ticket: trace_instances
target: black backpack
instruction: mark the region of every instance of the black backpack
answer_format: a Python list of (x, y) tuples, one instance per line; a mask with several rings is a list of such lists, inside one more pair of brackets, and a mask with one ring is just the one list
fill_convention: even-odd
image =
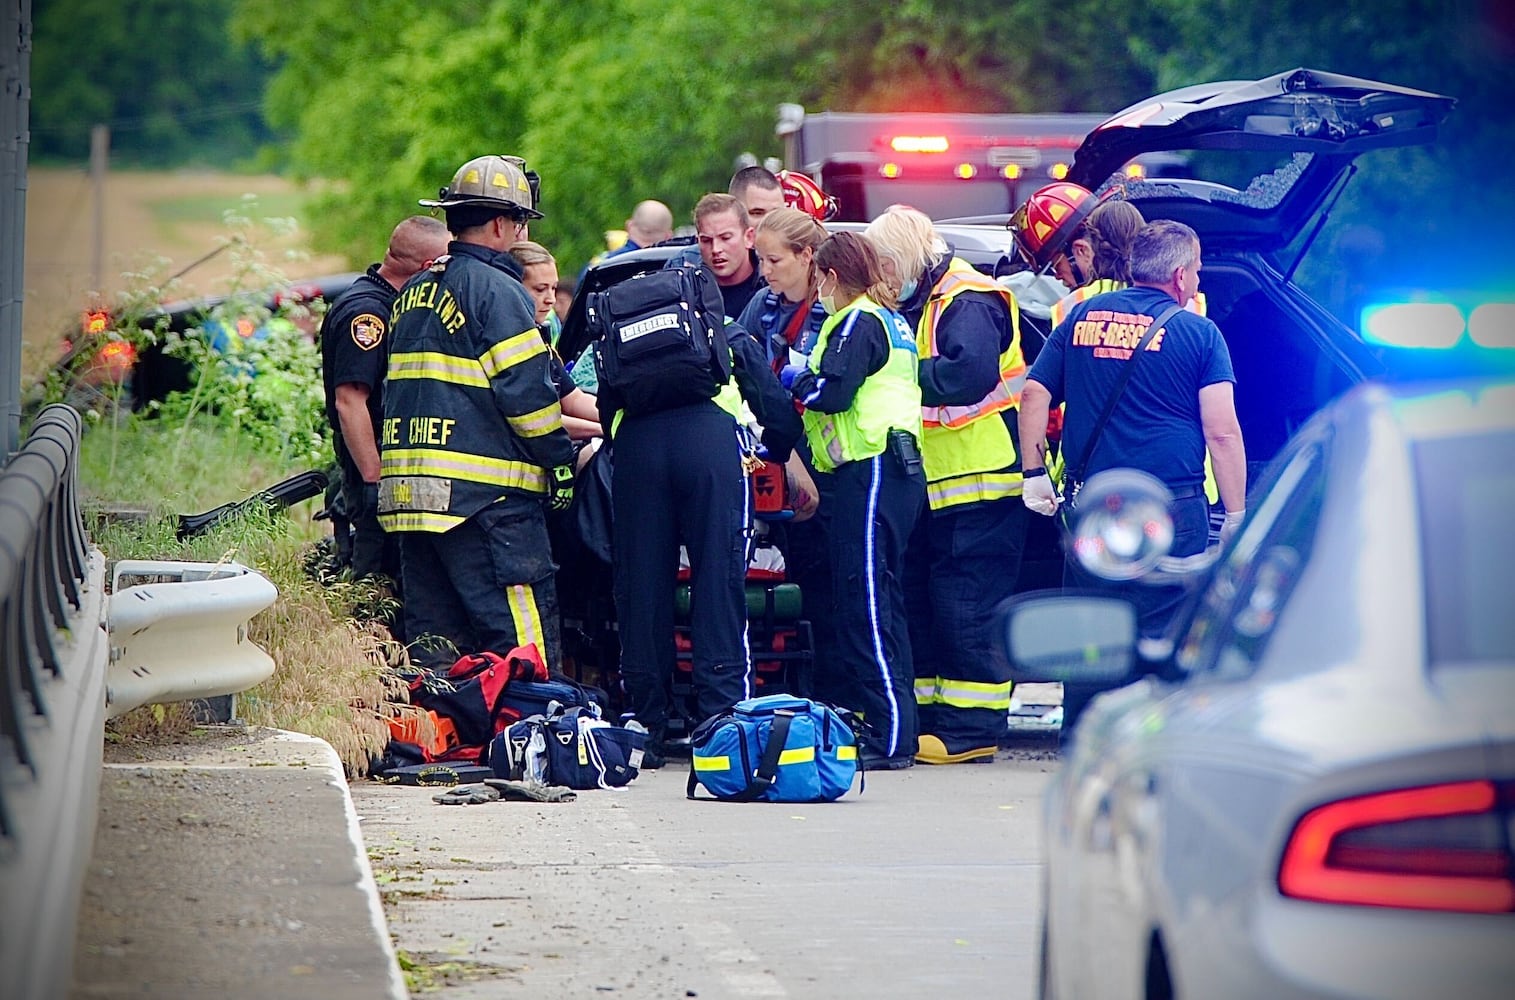
[(731, 376), (730, 352), (724, 336), (724, 305), (714, 275), (703, 265), (680, 265), (642, 274), (590, 295), (587, 320), (595, 340), (595, 361), (601, 386), (607, 387), (625, 401), (625, 413), (636, 415), (687, 405), (713, 398)]

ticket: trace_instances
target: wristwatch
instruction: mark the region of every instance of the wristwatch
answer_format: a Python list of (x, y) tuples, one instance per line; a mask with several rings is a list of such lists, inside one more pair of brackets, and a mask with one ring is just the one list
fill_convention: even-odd
[(1032, 479), (1048, 475), (1045, 467), (1031, 469), (1023, 469), (1022, 473), (1023, 479)]

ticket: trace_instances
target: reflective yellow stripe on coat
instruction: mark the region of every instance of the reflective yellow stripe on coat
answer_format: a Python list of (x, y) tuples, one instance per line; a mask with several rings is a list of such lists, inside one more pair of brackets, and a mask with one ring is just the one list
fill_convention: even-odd
[(382, 476), (440, 476), (496, 486), (513, 488), (545, 495), (548, 490), (548, 474), (542, 467), (528, 463), (469, 453), (432, 449), (406, 449), (390, 448), (381, 454)]
[(1018, 323), (1018, 307), (1010, 290), (955, 257), (927, 300), (920, 323), (917, 347), (922, 359), (936, 356), (936, 325), (953, 299), (964, 292), (974, 291), (1000, 295), (1004, 300), (1011, 316), (1012, 336), (1010, 344), (999, 356), (999, 382), (982, 400), (968, 406), (927, 406), (922, 408), (922, 420), (928, 429), (934, 426), (961, 427), (981, 417), (1017, 407), (1028, 369), (1021, 350)]

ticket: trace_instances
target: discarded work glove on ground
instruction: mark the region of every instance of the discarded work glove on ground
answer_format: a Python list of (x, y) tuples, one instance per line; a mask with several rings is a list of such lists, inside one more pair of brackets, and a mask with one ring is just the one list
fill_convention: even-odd
[(499, 779), (486, 779), (482, 784), (461, 785), (432, 796), (435, 802), (445, 805), (473, 805), (505, 800), (548, 802), (570, 802), (576, 800), (576, 793), (571, 789), (561, 786), (549, 786)]

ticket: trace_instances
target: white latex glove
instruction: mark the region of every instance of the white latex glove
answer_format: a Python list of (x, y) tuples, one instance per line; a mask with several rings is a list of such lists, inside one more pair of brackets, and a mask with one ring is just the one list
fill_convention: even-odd
[(1243, 509), (1238, 511), (1226, 513), (1219, 533), (1219, 539), (1222, 546), (1226, 545), (1241, 526), (1246, 516), (1246, 511)]
[(1046, 516), (1054, 516), (1061, 500), (1057, 495), (1051, 479), (1044, 474), (1023, 482), (1023, 503), (1033, 512)]

